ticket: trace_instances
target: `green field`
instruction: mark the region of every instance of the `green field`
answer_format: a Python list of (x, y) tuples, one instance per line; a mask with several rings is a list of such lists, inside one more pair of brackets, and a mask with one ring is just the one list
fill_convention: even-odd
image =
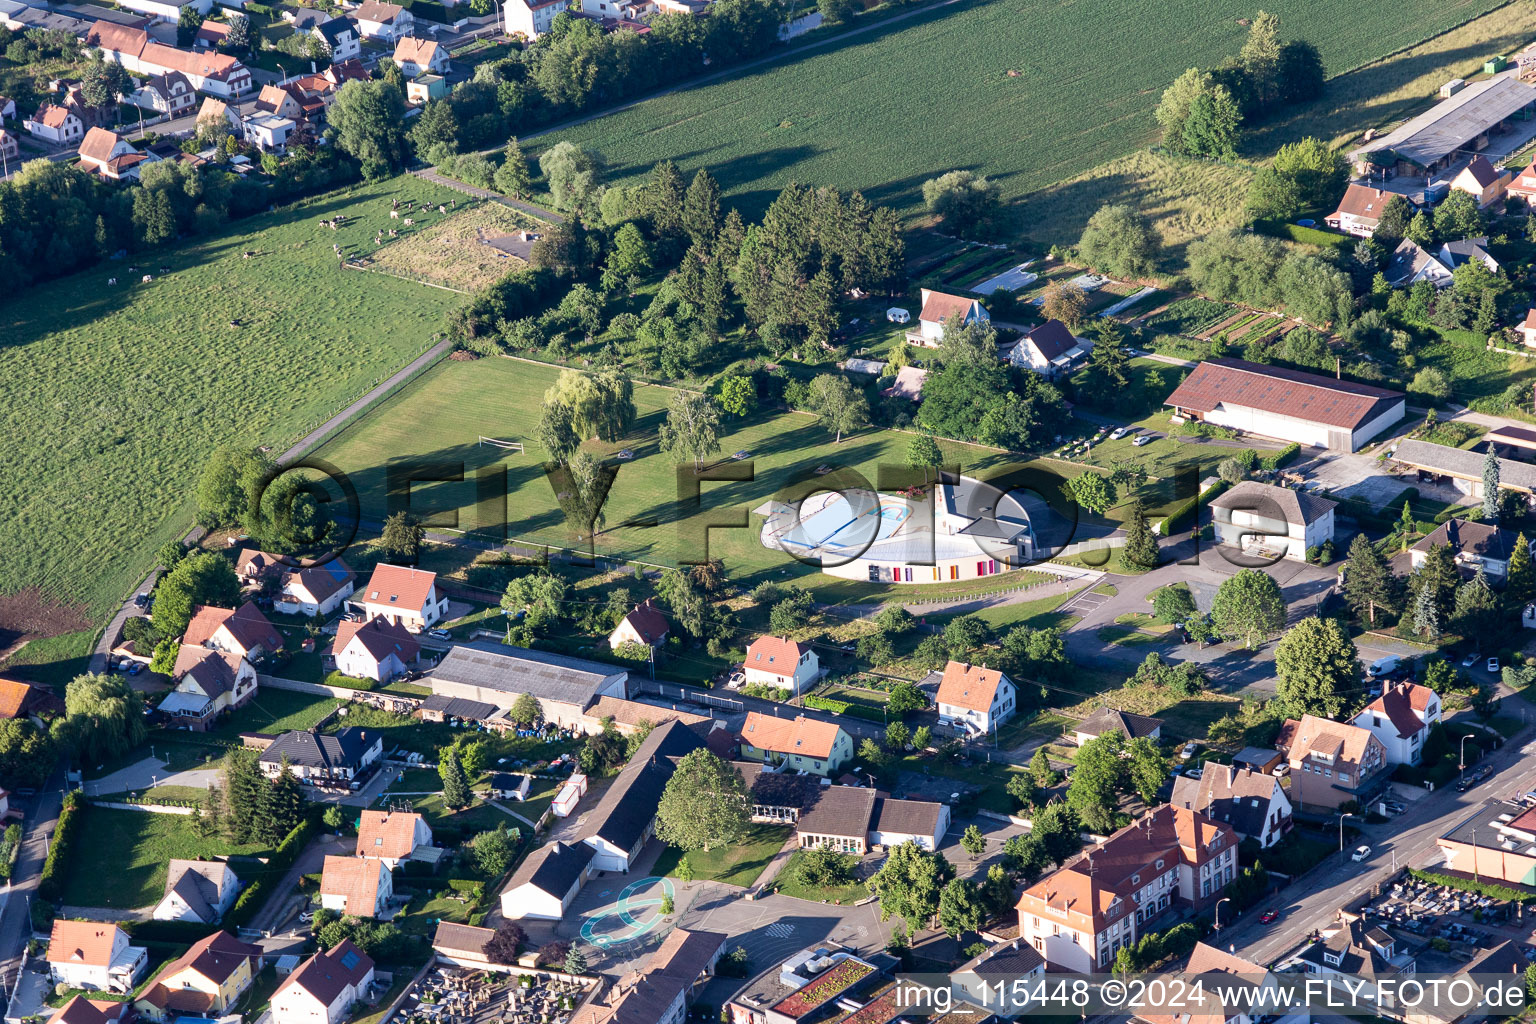
[[(1064, 4), (1041, 0), (963, 0), (712, 85), (671, 94), (550, 135), (596, 149), (608, 159), (610, 181), (644, 174), (660, 159), (673, 158), (685, 172), (707, 165), (745, 211), (757, 211), (790, 180), (864, 191), (871, 200), (911, 212), (918, 206), (922, 180), (957, 167), (973, 168), (1000, 181), (1005, 195), (1016, 196), (1086, 171), (1147, 144), (1155, 132), (1151, 112), (1165, 87), (1188, 66), (1211, 66), (1239, 50), (1257, 4), (1249, 0), (1174, 0), (1154, 6), (1125, 0)], [(1429, 38), (1502, 5), (1505, 0), (1410, 0), (1388, 16), (1349, 0), (1285, 0), (1261, 5), (1282, 17), (1282, 35), (1317, 44), (1330, 74), (1339, 74)]]
[[(0, 305), (0, 390), (11, 397), (2, 410), (6, 443), (0, 450), (0, 549), (6, 551), (0, 593), (38, 586), (80, 605), (96, 620), (117, 604), (146, 572), (158, 547), (189, 525), (193, 484), (210, 450), (225, 443), (269, 444), (279, 451), (427, 348), (447, 309), (459, 301), (453, 294), (376, 274), (339, 270), (331, 244), (359, 252), (386, 219), (389, 197), (446, 198), (450, 195), (409, 176), (332, 193), (289, 208), (237, 222), (228, 233), (150, 252), (35, 287)], [(357, 219), (339, 232), (319, 227), (317, 221), (341, 212)]]

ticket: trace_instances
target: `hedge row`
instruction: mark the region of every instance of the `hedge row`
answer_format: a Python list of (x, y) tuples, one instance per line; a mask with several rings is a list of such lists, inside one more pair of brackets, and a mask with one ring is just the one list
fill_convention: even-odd
[(326, 676), (324, 681), (325, 685), (341, 688), (363, 691), (372, 690), (377, 683), (373, 680), (349, 676), (337, 671), (333, 671)]
[(1416, 879), (1430, 884), (1444, 886), (1508, 902), (1523, 903), (1536, 899), (1536, 894), (1527, 893), (1493, 883), (1470, 880), (1459, 877), (1414, 869), (1409, 869), (1410, 876)]
[(320, 810), (319, 805), (314, 805), (304, 819), (279, 843), (266, 865), (266, 878), (252, 879), (241, 892), (234, 905), (225, 915), (224, 925), (232, 929), (249, 923), (259, 909), (264, 897), (265, 882), (274, 878), (280, 880), (315, 834)]
[(827, 711), (838, 714), (843, 714), (848, 712), (852, 706), (847, 702), (816, 696), (806, 696), (804, 700), (804, 706), (812, 708)]
[(64, 799), (53, 838), (38, 882), (37, 891), (39, 898), (56, 904), (62, 897), (63, 878), (67, 871), (74, 835), (78, 829), (79, 811), (85, 802), (79, 791), (71, 791)]
[(1262, 458), (1261, 465), (1263, 469), (1273, 471), (1288, 465), (1300, 451), (1299, 443), (1292, 442), (1280, 450)]
[(121, 921), (120, 926), (129, 934), (141, 943), (148, 941), (156, 941), (186, 945), (194, 943), (219, 930), (219, 925), (192, 921), (170, 920)]
[(1162, 522), (1160, 534), (1164, 537), (1169, 537), (1184, 525), (1186, 521), (1195, 516), (1199, 508), (1221, 494), (1227, 487), (1227, 482), (1218, 480), (1194, 497), (1187, 500), (1176, 507)]

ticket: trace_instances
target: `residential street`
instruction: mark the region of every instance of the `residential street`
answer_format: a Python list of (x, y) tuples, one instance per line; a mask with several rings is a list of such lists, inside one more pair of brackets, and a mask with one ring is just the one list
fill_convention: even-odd
[(14, 869), (11, 883), (3, 893), (3, 907), (0, 911), (0, 980), (8, 995), (14, 985), (22, 954), (31, 935), (30, 903), (62, 805), (65, 782), (63, 768), (60, 764), (37, 794), (30, 797), (13, 797), (12, 805), (25, 811), (25, 838)]

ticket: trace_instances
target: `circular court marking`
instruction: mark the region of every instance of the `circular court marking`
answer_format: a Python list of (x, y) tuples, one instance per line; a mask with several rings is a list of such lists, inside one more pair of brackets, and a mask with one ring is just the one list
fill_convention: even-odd
[[(633, 912), (650, 907), (660, 907), (664, 897), (674, 897), (674, 887), (668, 878), (651, 876), (629, 884), (621, 891), (614, 904), (588, 916), (580, 930), (581, 938), (600, 949), (637, 939), (645, 935), (661, 922), (662, 916), (659, 912), (652, 914), (645, 920), (638, 920)], [(597, 929), (601, 923), (616, 916), (624, 927), (598, 934)], [(661, 882), (661, 891), (636, 898), (635, 893), (657, 882)]]

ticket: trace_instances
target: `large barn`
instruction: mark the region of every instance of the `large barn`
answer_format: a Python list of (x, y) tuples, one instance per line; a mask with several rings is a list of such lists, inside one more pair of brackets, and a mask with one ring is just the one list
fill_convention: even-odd
[(1164, 402), (1173, 408), (1175, 423), (1193, 420), (1317, 448), (1354, 452), (1404, 417), (1406, 396), (1400, 392), (1299, 371), (1229, 359), (1213, 359), (1200, 363)]

